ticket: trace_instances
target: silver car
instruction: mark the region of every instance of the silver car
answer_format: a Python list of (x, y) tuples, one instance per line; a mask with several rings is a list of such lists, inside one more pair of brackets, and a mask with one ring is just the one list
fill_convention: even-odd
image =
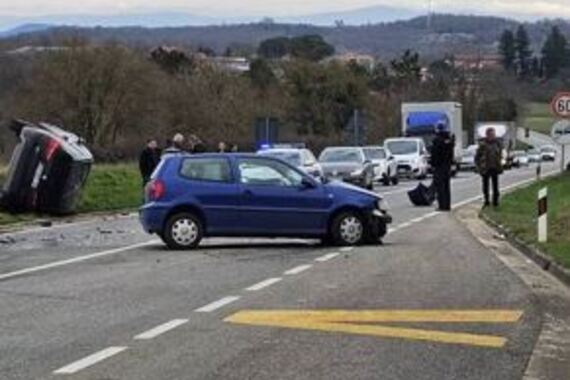
[(397, 169), (397, 164), (394, 158), (389, 151), (389, 150), (380, 146), (368, 146), (364, 148), (365, 156), (374, 164), (374, 179), (378, 182), (382, 182), (385, 186), (389, 186), (391, 184), (396, 185), (399, 183), (399, 179)]

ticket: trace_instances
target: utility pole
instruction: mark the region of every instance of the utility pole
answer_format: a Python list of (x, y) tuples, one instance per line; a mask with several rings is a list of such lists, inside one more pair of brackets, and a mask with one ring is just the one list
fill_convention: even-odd
[(426, 27), (428, 31), (431, 31), (432, 27), (433, 6), (433, 0), (428, 0), (428, 12), (426, 22)]

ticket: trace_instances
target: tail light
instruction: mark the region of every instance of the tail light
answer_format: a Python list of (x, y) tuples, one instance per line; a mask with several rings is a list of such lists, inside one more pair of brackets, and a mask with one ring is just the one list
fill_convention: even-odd
[(163, 182), (159, 180), (152, 180), (148, 185), (147, 190), (148, 198), (150, 201), (154, 201), (160, 199), (165, 194), (166, 190), (166, 188)]
[(45, 160), (49, 162), (60, 147), (60, 143), (56, 140), (54, 139), (50, 139), (47, 144), (46, 148), (44, 152), (45, 156)]

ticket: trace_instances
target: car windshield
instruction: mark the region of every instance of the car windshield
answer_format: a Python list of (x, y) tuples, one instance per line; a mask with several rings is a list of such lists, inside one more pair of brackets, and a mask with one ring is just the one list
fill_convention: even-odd
[(546, 152), (551, 153), (557, 151), (554, 148), (550, 147), (545, 147), (541, 149), (542, 152)]
[(280, 159), (294, 166), (301, 166), (302, 160), (301, 162), (301, 157), (300, 152), (286, 151), (273, 151), (270, 150), (259, 153), (261, 155)]
[(387, 147), (393, 154), (400, 155), (413, 154), (418, 152), (418, 145), (416, 141), (407, 141), (401, 140), (399, 141), (390, 141), (386, 143)]
[(366, 148), (365, 151), (367, 158), (371, 159), (372, 160), (379, 160), (386, 159), (386, 153), (384, 149), (382, 148)]
[(513, 152), (513, 156), (516, 157), (521, 157), (526, 155), (526, 153), (524, 152)]
[(362, 156), (358, 149), (327, 149), (321, 153), (319, 161), (327, 163), (341, 162), (345, 162), (362, 163)]

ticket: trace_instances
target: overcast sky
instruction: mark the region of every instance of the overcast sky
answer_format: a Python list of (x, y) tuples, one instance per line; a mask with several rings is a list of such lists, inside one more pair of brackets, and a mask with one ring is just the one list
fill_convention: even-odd
[[(29, 17), (56, 14), (83, 13), (97, 13), (108, 14), (137, 11), (164, 10), (180, 10), (205, 15), (226, 17), (232, 15), (238, 16), (247, 15), (260, 16), (264, 15), (277, 17), (309, 14), (351, 9), (377, 5), (383, 5), (403, 7), (411, 9), (426, 9), (428, 0), (400, 0), (396, 2), (392, 0), (157, 0), (13, 0), (0, 0), (0, 15), (5, 16), (9, 15)], [(570, 18), (570, 0), (434, 0), (435, 11), (441, 13), (463, 13), (492, 14), (500, 16), (523, 17), (557, 17)]]

